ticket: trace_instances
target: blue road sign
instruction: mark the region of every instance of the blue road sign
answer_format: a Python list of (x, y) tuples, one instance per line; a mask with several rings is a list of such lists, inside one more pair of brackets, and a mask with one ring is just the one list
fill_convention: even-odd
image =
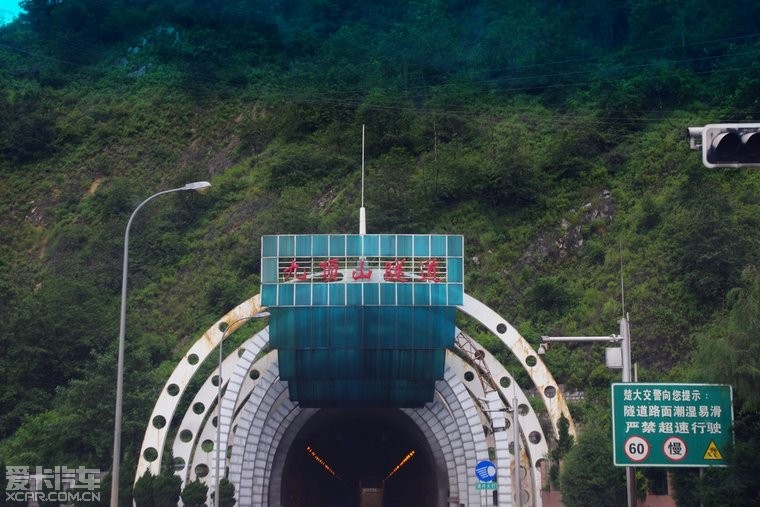
[(487, 460), (483, 460), (478, 463), (475, 468), (475, 475), (477, 479), (481, 482), (492, 482), (496, 477), (497, 470), (495, 466), (492, 462)]

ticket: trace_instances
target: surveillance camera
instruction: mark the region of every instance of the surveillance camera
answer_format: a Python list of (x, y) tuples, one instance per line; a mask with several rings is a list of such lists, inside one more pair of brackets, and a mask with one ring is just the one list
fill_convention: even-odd
[(703, 127), (687, 127), (687, 137), (690, 143), (690, 149), (695, 150), (701, 149), (702, 144), (701, 144), (703, 133)]

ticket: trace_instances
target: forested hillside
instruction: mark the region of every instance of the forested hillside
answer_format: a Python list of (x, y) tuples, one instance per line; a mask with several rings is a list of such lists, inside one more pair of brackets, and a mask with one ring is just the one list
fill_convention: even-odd
[[(685, 128), (724, 121), (760, 121), (760, 3), (740, 0), (673, 2), (659, 0), (495, 1), (419, 0), (368, 3), (342, 0), (222, 1), (179, 0), (25, 0), (22, 18), (0, 29), (0, 462), (11, 464), (110, 467), (123, 234), (129, 214), (147, 195), (201, 179), (213, 183), (209, 194), (178, 193), (153, 202), (135, 219), (131, 240), (123, 450), (133, 464), (151, 408), (172, 367), (195, 339), (226, 311), (258, 292), (260, 235), (278, 233), (357, 232), (361, 194), (362, 126), (366, 127), (366, 225), (371, 233), (463, 233), (466, 251), (466, 291), (498, 311), (536, 345), (544, 334), (615, 334), (624, 296), (640, 380), (732, 383), (737, 421), (735, 466), (705, 476), (700, 500), (682, 494), (683, 506), (709, 498), (731, 498), (731, 505), (753, 505), (760, 488), (755, 472), (760, 454), (760, 322), (760, 169), (704, 169), (699, 152), (690, 151)], [(544, 359), (560, 383), (588, 392), (587, 403), (576, 406), (579, 421), (605, 413), (609, 382), (620, 374), (605, 368), (601, 348), (554, 347)], [(507, 352), (478, 330), (470, 331), (508, 364)]]

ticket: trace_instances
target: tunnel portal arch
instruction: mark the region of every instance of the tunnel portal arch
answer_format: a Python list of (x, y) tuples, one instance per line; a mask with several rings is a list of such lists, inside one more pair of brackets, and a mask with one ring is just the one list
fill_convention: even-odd
[[(172, 450), (176, 472), (183, 482), (199, 479), (208, 483), (210, 492), (216, 483), (216, 445), (217, 424), (223, 451), (219, 469), (235, 485), (238, 505), (282, 505), (289, 487), (288, 480), (297, 447), (323, 420), (342, 421), (328, 409), (302, 408), (288, 398), (287, 382), (279, 381), (277, 351), (268, 349), (268, 327), (261, 330), (225, 357), (220, 370), (217, 366), (194, 393), (185, 392), (204, 360), (216, 363), (216, 355), (211, 353), (220, 344), (225, 326), (236, 326), (263, 311), (258, 294), (227, 313), (193, 345), (169, 377), (152, 412), (141, 449), (135, 481), (147, 471), (158, 474), (165, 448)], [(355, 416), (373, 413), (379, 424), (406, 428), (407, 436), (415, 435), (421, 455), (428, 464), (426, 483), (436, 488), (429, 505), (514, 505), (514, 480), (513, 431), (510, 412), (515, 406), (519, 414), (521, 495), (523, 505), (541, 505), (541, 468), (548, 451), (546, 435), (527, 397), (501, 363), (458, 328), (455, 348), (446, 352), (445, 379), (436, 383), (434, 401), (419, 408), (388, 409), (384, 412), (357, 412)], [(570, 423), (570, 434), (576, 432), (562, 394), (547, 368), (516, 329), (484, 304), (465, 294), (464, 303), (458, 309), (486, 328), (512, 351), (533, 381), (547, 411), (554, 438), (558, 435), (558, 421), (563, 415)], [(498, 466), (498, 492), (475, 490), (474, 466), (482, 459), (491, 459)], [(176, 427), (170, 427), (180, 400), (190, 398), (189, 407)], [(220, 407), (215, 406), (221, 376), (224, 395)], [(170, 434), (174, 437), (167, 447)]]
[[(416, 423), (398, 408), (359, 409), (325, 408), (315, 412), (297, 434), (288, 449), (280, 453), (285, 455), (281, 492), (270, 491), (270, 497), (279, 498), (282, 505), (320, 505), (319, 498), (323, 498), (322, 504), (359, 505), (360, 482), (374, 479), (374, 484), (382, 484), (386, 503), (399, 507), (406, 506), (435, 505), (438, 494), (438, 483), (448, 483), (444, 470), (436, 470), (434, 456), (425, 436)], [(441, 478), (436, 472), (442, 472)]]

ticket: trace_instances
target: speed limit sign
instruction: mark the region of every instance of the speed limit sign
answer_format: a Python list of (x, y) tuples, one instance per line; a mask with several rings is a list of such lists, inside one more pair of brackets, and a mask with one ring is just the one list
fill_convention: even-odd
[(626, 440), (624, 446), (624, 451), (626, 455), (631, 461), (638, 462), (645, 460), (649, 454), (650, 450), (650, 446), (647, 440), (639, 436), (632, 436)]

